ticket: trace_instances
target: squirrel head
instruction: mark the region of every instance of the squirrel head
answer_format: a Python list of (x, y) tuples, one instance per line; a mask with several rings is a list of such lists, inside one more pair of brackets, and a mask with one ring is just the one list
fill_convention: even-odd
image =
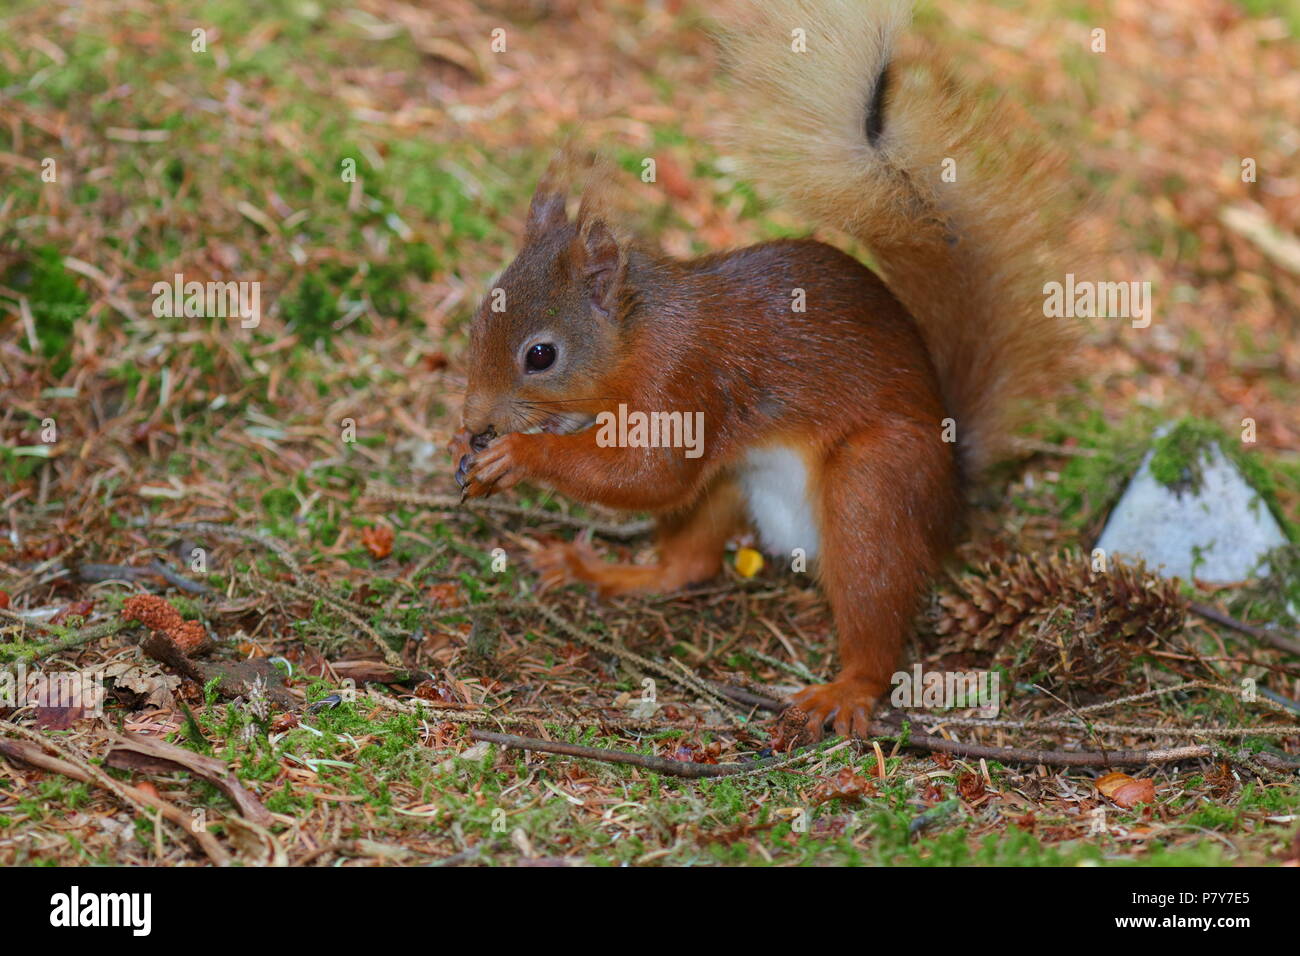
[(556, 187), (553, 166), (531, 199), (522, 246), (513, 262), (501, 273), (471, 321), (468, 363), (468, 385), (461, 424), (474, 437), (524, 431), (574, 432), (590, 426), (611, 392), (605, 384), (622, 360), (632, 299), (626, 287), (629, 252), (585, 193), (575, 222), (566, 213), (566, 192)]

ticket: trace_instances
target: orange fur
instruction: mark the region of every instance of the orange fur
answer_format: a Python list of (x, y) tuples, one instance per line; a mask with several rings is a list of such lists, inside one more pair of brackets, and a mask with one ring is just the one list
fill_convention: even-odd
[[(749, 512), (761, 529), (820, 554), (816, 567), (838, 630), (841, 671), (833, 682), (796, 695), (814, 733), (829, 721), (839, 732), (865, 734), (872, 706), (889, 685), (926, 583), (952, 546), (961, 522), (963, 480), (996, 455), (1020, 399), (1057, 380), (1071, 341), (1069, 327), (1042, 319), (1041, 290), (1051, 236), (1042, 217), (1052, 188), (1033, 148), (992, 156), (1015, 138), (974, 107), (925, 61), (891, 58), (906, 15), (900, 3), (847, 0), (760, 0), (747, 8), (727, 40), (738, 77), (740, 132), (759, 178), (780, 188), (820, 222), (841, 227), (868, 245), (888, 276), (888, 285), (853, 258), (820, 242), (787, 239), (680, 263), (629, 241), (607, 222), (609, 206), (590, 188), (571, 222), (559, 163), (533, 198), (521, 253), (497, 281), (505, 309), (480, 308), (471, 325), (468, 393), (454, 450), (466, 495), (487, 496), (527, 479), (577, 499), (659, 515), (659, 561), (649, 566), (607, 565), (584, 545), (561, 545), (534, 556), (545, 586), (580, 580), (607, 595), (677, 589), (717, 573), (726, 541)], [(635, 411), (700, 413), (707, 427), (702, 456), (663, 448), (603, 447), (592, 421), (622, 405)], [(552, 350), (552, 362), (539, 370), (527, 364), (537, 342)], [(958, 183), (940, 182), (941, 159), (957, 157)], [(807, 30), (808, 53), (789, 52), (791, 28)], [(946, 440), (946, 420), (956, 419), (957, 446)], [(791, 308), (796, 290), (806, 298), (805, 310)], [(888, 63), (888, 89), (875, 87)]]
[(575, 581), (591, 585), (603, 596), (668, 592), (709, 580), (720, 572), (728, 539), (743, 529), (744, 520), (743, 502), (733, 481), (720, 476), (696, 502), (683, 512), (669, 515), (660, 521), (657, 544), (658, 561), (649, 565), (611, 564), (605, 562), (588, 546), (581, 542), (558, 544), (542, 550), (531, 558), (531, 564), (540, 572), (542, 589)]

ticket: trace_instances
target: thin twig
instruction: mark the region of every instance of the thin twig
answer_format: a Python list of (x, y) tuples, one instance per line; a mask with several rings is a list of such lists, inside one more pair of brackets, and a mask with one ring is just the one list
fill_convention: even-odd
[[(770, 759), (741, 764), (709, 764), (681, 761), (641, 754), (490, 732), (474, 729), (469, 732), (472, 739), (493, 743), (501, 746), (637, 766), (659, 773), (691, 779), (724, 777), (762, 773), (782, 769), (820, 753), (823, 748), (811, 749), (787, 757)], [(823, 747), (833, 741), (825, 741)]]
[(60, 639), (50, 643), (22, 649), (5, 648), (6, 655), (13, 660), (36, 661), (66, 650), (72, 649), (113, 634), (129, 626), (128, 622), (116, 618), (78, 631), (48, 622), (29, 620), (8, 610), (0, 610), (0, 619), (9, 620), (31, 628), (59, 635)]
[(1295, 636), (1285, 631), (1256, 626), (1240, 621), (1225, 613), (1207, 605), (1192, 602), (1188, 608), (1198, 615), (1211, 621), (1249, 635), (1291, 654), (1300, 656), (1300, 636)]
[(645, 670), (652, 671), (683, 687), (694, 691), (724, 713), (726, 708), (717, 688), (688, 670), (676, 671), (665, 665), (626, 649), (598, 639), (564, 617), (552, 606), (538, 602), (534, 609), (556, 627), (575, 640), (601, 652), (612, 654)]
[(210, 595), (217, 593), (209, 585), (187, 578), (156, 559), (148, 566), (138, 567), (125, 565), (90, 563), (81, 563), (75, 567), (76, 576), (83, 582), (89, 583), (114, 580), (135, 581), (144, 578), (155, 578), (160, 577), (177, 588), (192, 593)]
[[(965, 743), (927, 735), (911, 733), (906, 735), (906, 745), (965, 757), (995, 760), (1004, 763), (1023, 763), (1056, 766), (1091, 767), (1141, 766), (1214, 756), (1222, 751), (1211, 744), (1197, 744), (1171, 748), (1143, 750), (1116, 750), (1104, 752), (1046, 750)], [(901, 729), (880, 721), (873, 721), (869, 731), (875, 736), (900, 739)], [(1252, 756), (1261, 763), (1294, 773), (1295, 769), (1273, 755), (1261, 753)]]

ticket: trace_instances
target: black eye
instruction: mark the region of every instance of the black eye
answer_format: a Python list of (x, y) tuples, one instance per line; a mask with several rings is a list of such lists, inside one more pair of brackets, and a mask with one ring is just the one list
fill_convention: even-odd
[(554, 345), (547, 343), (534, 344), (528, 351), (525, 360), (526, 367), (529, 372), (536, 372), (545, 370), (553, 364), (557, 355), (557, 351)]

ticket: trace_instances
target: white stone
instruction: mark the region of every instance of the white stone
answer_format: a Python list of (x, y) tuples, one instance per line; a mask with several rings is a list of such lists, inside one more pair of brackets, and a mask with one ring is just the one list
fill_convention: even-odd
[(1112, 512), (1097, 545), (1111, 559), (1144, 560), (1148, 568), (1169, 577), (1223, 584), (1246, 580), (1259, 571), (1259, 562), (1269, 550), (1287, 544), (1287, 539), (1264, 500), (1214, 443), (1202, 452), (1202, 481), (1198, 491), (1170, 489), (1157, 481), (1149, 469), (1153, 452), (1148, 452), (1131, 483)]

